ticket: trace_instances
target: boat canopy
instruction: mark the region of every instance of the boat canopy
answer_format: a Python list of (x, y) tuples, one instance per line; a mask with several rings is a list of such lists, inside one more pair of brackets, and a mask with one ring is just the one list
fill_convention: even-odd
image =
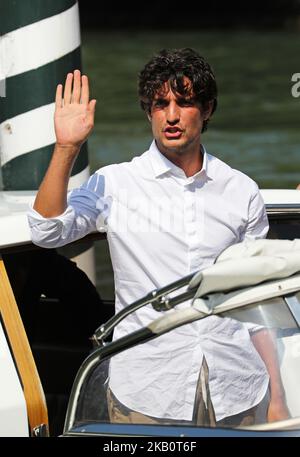
[(215, 264), (195, 274), (189, 283), (189, 288), (194, 288), (199, 286), (194, 298), (202, 297), (210, 293), (219, 292), (223, 292), (234, 289), (256, 285), (266, 281), (289, 277), (300, 271), (300, 239), (296, 239), (292, 241), (286, 240), (263, 240), (245, 241), (229, 247), (219, 256)]

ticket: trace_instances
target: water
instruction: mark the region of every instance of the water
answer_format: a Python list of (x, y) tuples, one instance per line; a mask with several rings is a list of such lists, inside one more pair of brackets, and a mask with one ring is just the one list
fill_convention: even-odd
[[(140, 107), (137, 97), (137, 74), (149, 58), (160, 49), (166, 47), (193, 47), (201, 53), (214, 68), (219, 89), (218, 108), (203, 138), (203, 143), (211, 153), (252, 177), (263, 188), (295, 188), (300, 180), (300, 136), (299, 123), (300, 99), (291, 96), (292, 75), (299, 72), (300, 33), (281, 31), (264, 32), (244, 31), (216, 31), (174, 33), (166, 32), (98, 32), (82, 31), (82, 54), (84, 70), (90, 77), (91, 95), (98, 101), (94, 131), (89, 140), (90, 163), (93, 171), (104, 165), (129, 160), (147, 149), (151, 141), (150, 125)], [(106, 242), (96, 242), (96, 248), (98, 288), (104, 298), (113, 297), (112, 273)]]

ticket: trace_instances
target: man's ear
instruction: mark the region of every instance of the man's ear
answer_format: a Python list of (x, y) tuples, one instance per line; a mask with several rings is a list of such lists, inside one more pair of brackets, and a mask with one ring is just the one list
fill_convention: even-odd
[(150, 123), (152, 122), (152, 118), (150, 113), (148, 111), (147, 113), (147, 117)]

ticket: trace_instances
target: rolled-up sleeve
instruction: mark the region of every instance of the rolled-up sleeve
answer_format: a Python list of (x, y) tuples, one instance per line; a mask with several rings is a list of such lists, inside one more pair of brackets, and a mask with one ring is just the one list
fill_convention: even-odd
[(106, 189), (106, 180), (103, 174), (95, 173), (80, 188), (73, 190), (68, 194), (68, 205), (63, 214), (52, 218), (45, 218), (36, 211), (30, 206), (28, 214), (28, 220), (33, 243), (41, 247), (48, 248), (60, 247), (83, 237), (89, 233), (97, 230), (97, 219), (101, 212), (102, 208), (106, 207), (104, 203), (106, 199), (105, 193)]
[(31, 206), (28, 213), (28, 220), (31, 233), (32, 242), (40, 247), (51, 248), (62, 246), (73, 240), (67, 235), (71, 232), (74, 224), (75, 214), (74, 208), (69, 205), (63, 214), (53, 218), (45, 218), (32, 208)]

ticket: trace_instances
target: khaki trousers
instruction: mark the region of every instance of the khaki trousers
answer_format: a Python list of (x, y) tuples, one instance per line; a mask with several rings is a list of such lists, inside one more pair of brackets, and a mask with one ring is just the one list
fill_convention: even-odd
[[(109, 416), (111, 423), (153, 424), (175, 424), (217, 427), (232, 427), (253, 425), (255, 423), (256, 411), (261, 405), (256, 406), (236, 415), (226, 417), (220, 421), (216, 421), (213, 406), (211, 400), (209, 388), (209, 373), (207, 364), (205, 358), (203, 358), (202, 366), (200, 372), (197, 384), (194, 408), (192, 421), (166, 419), (162, 419), (146, 415), (129, 409), (118, 400), (109, 388), (107, 392), (107, 400)], [(268, 402), (268, 395), (263, 399), (265, 411), (267, 410)], [(265, 419), (259, 422), (265, 422)]]
[(195, 424), (203, 426), (215, 426), (216, 424), (214, 412), (210, 397), (208, 381), (209, 377), (208, 366), (204, 357), (199, 376), (196, 390), (195, 403), (193, 415), (193, 420), (189, 421), (157, 418), (140, 413), (129, 409), (119, 401), (114, 395), (112, 391), (108, 388), (107, 395), (108, 412), (111, 423), (121, 423), (144, 424)]

